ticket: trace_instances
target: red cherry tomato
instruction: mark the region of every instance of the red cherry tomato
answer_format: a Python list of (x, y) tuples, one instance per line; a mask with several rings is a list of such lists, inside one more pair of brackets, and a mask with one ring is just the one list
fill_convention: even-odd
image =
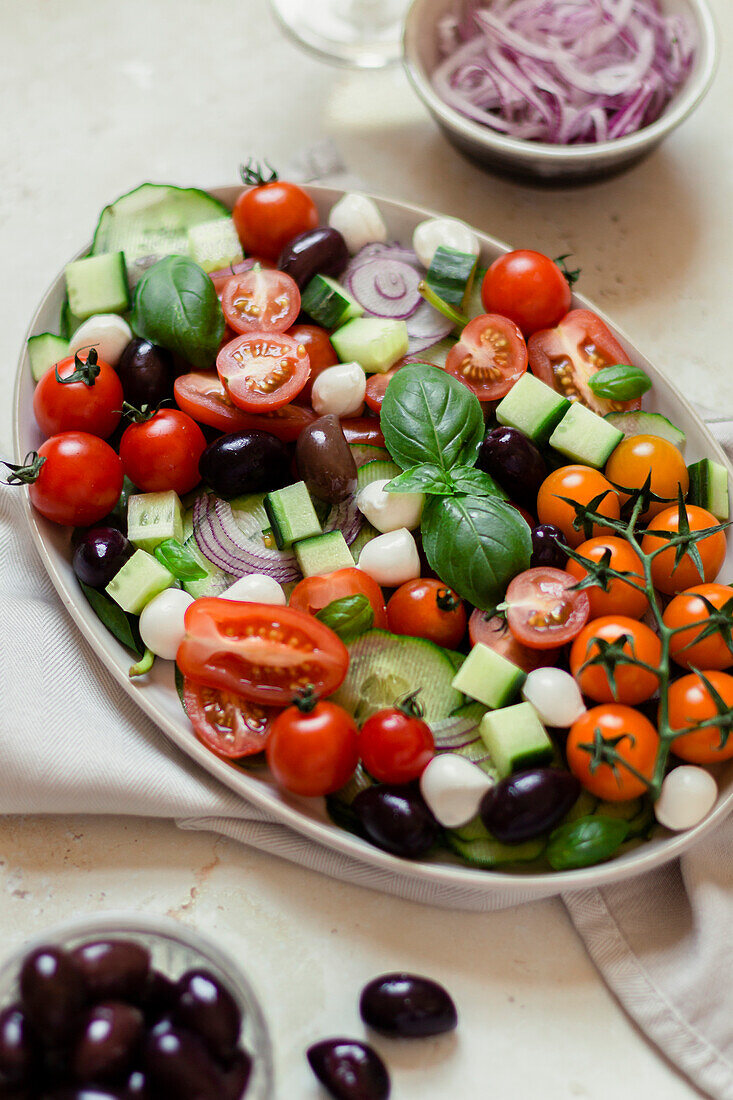
[(231, 277), (250, 270), (257, 264), (266, 269), (274, 269), (274, 264), (270, 261), (266, 260), (262, 257), (250, 256), (244, 260), (209, 274), (214, 284), (217, 295), (220, 301), (224, 288)]
[(391, 380), (404, 364), (404, 360), (385, 373), (378, 373), (369, 375), (367, 379), (365, 398), (366, 405), (374, 412), (378, 414), (380, 413), (387, 387)]
[(565, 571), (547, 567), (536, 567), (523, 572), (512, 580), (506, 593), (508, 627), (517, 640), (523, 644), (536, 649), (553, 649), (575, 638), (588, 620), (590, 609), (588, 597), (585, 591), (573, 591), (576, 579)]
[(336, 365), (339, 361), (326, 330), (316, 325), (304, 324), (296, 324), (289, 328), (286, 334), (298, 343), (306, 348), (310, 363), (310, 375), (302, 389), (294, 400), (299, 404), (310, 404), (312, 387), (315, 380), (323, 370), (330, 366)]
[(520, 329), (514, 322), (497, 314), (487, 314), (473, 319), (464, 329), (458, 342), (449, 352), (445, 364), (445, 370), (469, 386), (481, 401), (493, 401), (504, 397), (527, 368), (527, 348)]
[(484, 644), (509, 660), (527, 672), (542, 667), (554, 666), (558, 661), (559, 649), (532, 649), (519, 642), (509, 629), (505, 617), (498, 615), (492, 616), (488, 613), (476, 608), (470, 616), (468, 627), (471, 645)]
[(255, 268), (247, 272), (233, 276), (225, 284), (221, 299), (224, 316), (230, 327), (237, 333), (269, 332), (282, 333), (293, 323), (300, 310), (300, 291), (294, 280), (289, 275), (276, 270)]
[(260, 413), (273, 411), (289, 403), (302, 389), (310, 374), (309, 356), (304, 345), (283, 334), (259, 332), (240, 336), (221, 349), (217, 357), (217, 371), (233, 403), (247, 412)]
[(381, 430), (379, 419), (370, 417), (341, 418), (341, 426), (348, 444), (359, 444), (384, 447), (385, 443), (384, 436)]
[(36, 478), (29, 486), (30, 499), (35, 508), (48, 519), (62, 525), (88, 526), (96, 523), (108, 514), (120, 498), (124, 474), (122, 462), (109, 445), (97, 436), (77, 431), (69, 431), (54, 436), (44, 442), (38, 450), (38, 457), (44, 460), (38, 469)]
[(571, 307), (571, 289), (559, 266), (546, 256), (533, 250), (516, 250), (501, 256), (491, 264), (484, 277), (481, 289), (482, 302), (487, 312), (500, 314), (514, 321), (527, 337), (539, 329), (550, 328), (557, 324)]
[(292, 591), (289, 602), (290, 607), (313, 616), (333, 601), (355, 595), (364, 595), (369, 601), (374, 612), (374, 628), (387, 629), (387, 614), (381, 587), (367, 574), (356, 568), (347, 567), (327, 574), (308, 577), (298, 583)]
[(223, 384), (215, 372), (192, 372), (180, 376), (176, 379), (174, 387), (175, 400), (182, 410), (195, 420), (226, 433), (247, 430), (260, 430), (268, 432), (287, 442), (294, 441), (306, 425), (316, 419), (316, 415), (312, 410), (291, 404), (267, 413), (248, 413), (236, 407), (229, 398)]
[(119, 452), (126, 474), (142, 492), (152, 492), (173, 490), (181, 495), (195, 487), (200, 481), (198, 466), (201, 455), (206, 446), (206, 440), (200, 428), (192, 418), (177, 409), (162, 408), (146, 421), (129, 425), (121, 437)]
[(297, 795), (313, 797), (330, 794), (343, 786), (351, 777), (358, 762), (358, 730), (352, 717), (341, 707), (328, 701), (319, 701), (309, 710), (300, 709), (304, 704), (296, 704), (283, 711), (273, 723), (266, 747), (267, 760), (274, 778), (281, 787)]
[(418, 578), (404, 583), (394, 592), (387, 604), (387, 615), (390, 631), (396, 634), (424, 638), (446, 648), (457, 648), (466, 632), (467, 618), (463, 601), (449, 588), (438, 579), (428, 578)]
[(376, 779), (381, 782), (398, 784), (409, 783), (419, 777), (435, 753), (434, 739), (429, 726), (421, 718), (421, 712), (414, 697), (410, 697), (400, 706), (381, 710), (367, 719), (360, 731), (358, 741), (358, 751), (365, 768)]
[(272, 722), (278, 711), (274, 708), (263, 706), (234, 693), (211, 688), (184, 677), (183, 693), (185, 709), (197, 737), (208, 748), (218, 756), (228, 759), (238, 759), (264, 751)]
[(243, 191), (237, 199), (232, 214), (234, 224), (246, 255), (253, 253), (275, 262), (284, 246), (297, 235), (318, 226), (318, 212), (312, 200), (302, 188), (295, 184), (275, 178), (264, 182), (256, 171), (244, 180), (255, 184)]
[(117, 374), (109, 364), (97, 358), (94, 348), (62, 360), (43, 375), (34, 392), (33, 407), (37, 423), (44, 435), (49, 436), (72, 430), (83, 431), (106, 439), (115, 429), (120, 421), (123, 399), (123, 389)]

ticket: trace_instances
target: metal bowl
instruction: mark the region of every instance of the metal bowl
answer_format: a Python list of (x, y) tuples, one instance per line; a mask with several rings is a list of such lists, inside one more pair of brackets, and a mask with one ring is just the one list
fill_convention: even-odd
[(629, 167), (649, 153), (698, 106), (712, 83), (718, 61), (718, 38), (714, 20), (705, 0), (665, 0), (665, 8), (673, 13), (686, 13), (697, 26), (699, 43), (692, 70), (685, 83), (657, 121), (632, 134), (612, 141), (564, 146), (506, 137), (462, 115), (443, 101), (433, 88), (430, 77), (439, 62), (436, 28), (439, 19), (456, 10), (456, 0), (413, 0), (406, 18), (404, 34), (404, 65), (415, 90), (450, 141), (473, 160), (503, 173), (553, 182), (569, 182), (603, 178)]

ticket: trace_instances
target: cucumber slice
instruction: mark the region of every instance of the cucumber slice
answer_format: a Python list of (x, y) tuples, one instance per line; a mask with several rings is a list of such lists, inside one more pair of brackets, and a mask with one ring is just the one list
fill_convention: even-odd
[(350, 321), (331, 334), (331, 342), (342, 362), (358, 362), (366, 373), (386, 373), (396, 362), (408, 353), (409, 339), (405, 322), (401, 320), (386, 319), (373, 317), (361, 317)]
[(389, 452), (386, 448), (382, 447), (365, 444), (350, 444), (350, 449), (354, 458), (357, 469), (369, 462), (379, 460), (390, 460), (390, 456)]
[(413, 357), (411, 357), (411, 361), (429, 363), (439, 367), (444, 367), (450, 350), (454, 347), (457, 341), (454, 336), (448, 336), (439, 341), (427, 349)]
[(27, 344), (31, 371), (34, 381), (38, 382), (51, 367), (69, 355), (69, 342), (62, 337), (49, 333), (42, 333), (29, 337)]
[(271, 525), (278, 549), (289, 549), (297, 541), (304, 540), (321, 534), (322, 529), (312, 501), (304, 481), (301, 481), (266, 494), (264, 501), (264, 507)]
[(441, 648), (426, 640), (404, 636), (397, 636), (381, 630), (371, 630), (362, 635), (349, 646), (350, 664), (347, 677), (332, 699), (350, 712), (360, 724), (379, 710), (394, 705), (396, 700), (420, 687), (420, 697), (427, 723), (448, 717), (461, 702), (461, 695), (450, 686), (454, 675), (454, 666)]
[(65, 270), (66, 285), (70, 309), (76, 317), (83, 321), (95, 314), (114, 313), (123, 313), (129, 309), (130, 302), (124, 253), (117, 251), (102, 255), (85, 257), (67, 264)]
[(686, 434), (662, 415), (657, 413), (651, 413), (640, 410), (625, 412), (614, 412), (606, 414), (604, 418), (623, 433), (626, 438), (642, 434), (652, 435), (666, 440), (676, 446), (683, 451), (686, 443)]
[(591, 795), (587, 790), (582, 790), (576, 802), (567, 813), (562, 820), (561, 824), (571, 823), (579, 819), (593, 814), (598, 811), (599, 801), (598, 797)]
[(263, 532), (271, 526), (264, 505), (265, 493), (256, 493), (241, 496), (230, 501), (230, 505), (235, 520), (245, 534), (252, 535), (253, 525), (257, 525)]
[(346, 324), (349, 320), (363, 316), (364, 309), (356, 299), (351, 296), (345, 288), (333, 279), (327, 276), (318, 274), (313, 277), (304, 289), (301, 300), (301, 308), (316, 323), (327, 329), (333, 329)]
[(244, 257), (240, 241), (232, 220), (217, 216), (216, 219), (190, 226), (187, 232), (187, 254), (208, 273), (217, 271), (242, 261)]
[(728, 520), (730, 513), (728, 483), (728, 472), (724, 467), (708, 458), (704, 458), (688, 467), (689, 479), (688, 501), (709, 511), (717, 519), (722, 522)]
[(445, 840), (449, 848), (469, 864), (487, 868), (520, 863), (527, 863), (540, 858), (547, 844), (546, 838), (538, 838), (515, 845), (506, 845), (495, 839), (486, 829), (478, 817), (459, 830), (444, 830)]
[(298, 564), (304, 577), (327, 574), (340, 569), (353, 567), (354, 559), (341, 531), (335, 530), (300, 540), (294, 544), (294, 551)]
[(386, 479), (391, 480), (396, 477), (402, 472), (400, 468), (390, 460), (373, 460), (359, 467), (357, 471), (357, 491), (374, 482), (374, 481)]
[(525, 372), (498, 405), (495, 414), (500, 424), (518, 429), (535, 442), (541, 444), (546, 443), (556, 427), (570, 407), (570, 402), (551, 387), (542, 382), (530, 373)]
[(578, 402), (571, 405), (551, 435), (549, 441), (549, 445), (571, 461), (601, 469), (623, 437), (623, 433), (606, 420)]
[(362, 550), (365, 545), (381, 533), (365, 520), (356, 537), (352, 542), (349, 547), (354, 563), (358, 564), (359, 558)]
[(473, 647), (462, 666), (455, 676), (453, 682), (454, 689), (463, 693), (490, 708), (504, 707), (516, 697), (526, 678), (526, 673), (516, 665), (483, 643), (479, 643)]

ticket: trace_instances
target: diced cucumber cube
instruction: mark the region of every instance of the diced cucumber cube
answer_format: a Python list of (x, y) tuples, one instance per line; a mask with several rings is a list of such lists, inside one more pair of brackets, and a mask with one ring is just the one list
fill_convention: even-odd
[(580, 403), (576, 402), (572, 404), (550, 437), (548, 444), (571, 461), (601, 469), (623, 437), (623, 433), (607, 421)]
[(191, 258), (208, 273), (213, 272), (242, 261), (244, 257), (242, 247), (232, 220), (219, 217), (213, 220), (189, 226), (187, 232), (188, 251)]
[(296, 541), (319, 535), (322, 529), (305, 482), (301, 481), (269, 493), (265, 496), (264, 505), (278, 549), (290, 548)]
[(353, 567), (354, 559), (341, 531), (335, 530), (296, 542), (293, 548), (301, 571), (305, 577), (327, 574), (339, 569)]
[(66, 265), (65, 274), (70, 310), (78, 319), (83, 320), (97, 313), (123, 313), (129, 309), (130, 301), (124, 252), (114, 252), (83, 258)]
[(517, 381), (498, 405), (495, 414), (500, 424), (518, 429), (534, 441), (541, 444), (547, 442), (555, 428), (571, 406), (569, 400), (526, 371)]
[(491, 708), (498, 708), (504, 706), (517, 696), (526, 678), (526, 673), (512, 662), (484, 644), (480, 643), (473, 647), (453, 680), (453, 688)]
[(687, 467), (690, 480), (689, 484), (688, 501), (709, 511), (717, 519), (722, 522), (728, 520), (730, 512), (729, 504), (728, 473), (726, 468), (707, 457)]
[(527, 701), (512, 706), (489, 712), (482, 719), (479, 728), (480, 735), (486, 745), (501, 778), (508, 776), (514, 772), (545, 765), (551, 763), (554, 755), (553, 746), (533, 706)]
[(175, 577), (154, 556), (139, 548), (121, 568), (106, 587), (106, 592), (126, 612), (139, 615), (148, 602), (161, 592), (174, 585)]
[(134, 545), (151, 554), (160, 543), (167, 539), (183, 540), (183, 508), (177, 492), (167, 491), (133, 495), (129, 498), (127, 518), (129, 539)]
[(425, 279), (428, 286), (441, 298), (450, 305), (462, 311), (470, 296), (477, 264), (477, 256), (440, 245), (435, 252)]
[(69, 341), (61, 337), (48, 332), (29, 337), (27, 344), (32, 377), (38, 383), (48, 369), (69, 355)]
[(385, 319), (374, 317), (363, 317), (352, 320), (332, 333), (331, 340), (333, 346), (342, 362), (358, 362), (367, 373), (385, 373), (401, 358), (408, 353), (409, 341), (406, 325), (403, 320)]
[(328, 329), (333, 329), (345, 324), (350, 320), (362, 316), (364, 309), (356, 299), (342, 286), (329, 276), (315, 275), (304, 288), (301, 300), (301, 308), (318, 324)]

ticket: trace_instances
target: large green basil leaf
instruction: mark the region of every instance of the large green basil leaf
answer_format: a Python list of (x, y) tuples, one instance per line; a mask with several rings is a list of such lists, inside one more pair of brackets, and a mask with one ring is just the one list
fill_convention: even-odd
[(560, 826), (551, 834), (546, 852), (547, 859), (553, 869), (558, 871), (584, 867), (596, 864), (610, 858), (617, 850), (628, 836), (630, 826), (627, 821), (600, 815), (584, 817)]
[(650, 389), (652, 385), (651, 379), (642, 369), (632, 365), (622, 364), (616, 364), (601, 369), (591, 375), (588, 380), (588, 386), (595, 395), (604, 399), (623, 402), (637, 399)]
[(136, 287), (131, 323), (134, 333), (177, 354), (197, 369), (207, 369), (213, 366), (225, 329), (223, 313), (212, 281), (199, 265), (185, 256), (167, 256), (155, 264), (146, 272)]
[(460, 496), (430, 499), (424, 513), (422, 524), (423, 546), (429, 563), (442, 581), (475, 606), (483, 610), (492, 610), (503, 597), (507, 583), (517, 574), (529, 567), (532, 546), (530, 529), (517, 510), (497, 497)]
[(493, 496), (508, 500), (508, 495), (490, 475), (479, 469), (462, 466), (451, 470), (450, 475), (454, 485), (454, 492), (475, 496)]
[(451, 477), (442, 469), (433, 463), (423, 463), (412, 467), (393, 478), (388, 484), (384, 486), (384, 491), (390, 493), (422, 493), (430, 495), (447, 495), (453, 490), (453, 483)]
[(421, 363), (406, 365), (393, 377), (386, 391), (381, 411), (381, 425), (387, 447), (394, 461), (405, 470), (418, 464), (431, 463), (446, 471), (457, 464), (474, 465), (479, 445), (484, 435), (484, 419), (479, 401), (465, 385), (436, 366)]

